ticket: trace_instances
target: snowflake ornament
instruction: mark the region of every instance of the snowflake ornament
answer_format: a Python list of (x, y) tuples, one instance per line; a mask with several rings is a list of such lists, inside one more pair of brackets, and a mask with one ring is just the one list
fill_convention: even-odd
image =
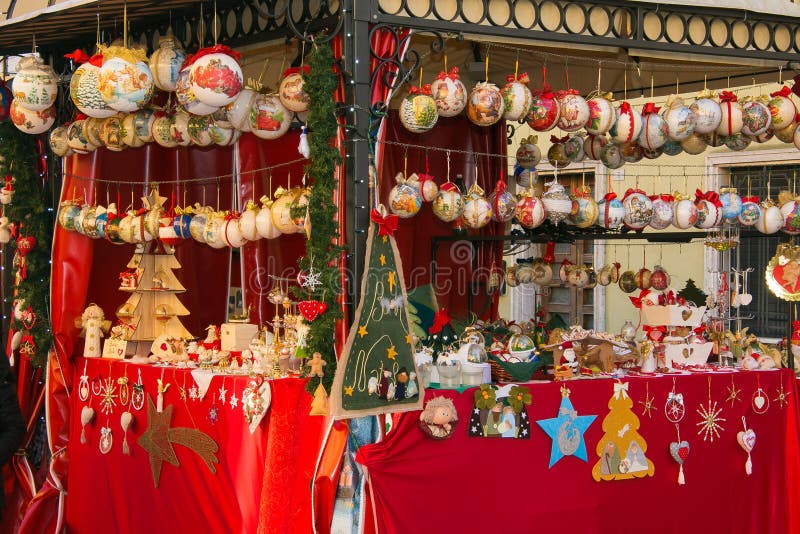
[(705, 442), (709, 440), (713, 443), (714, 439), (720, 437), (720, 432), (724, 431), (724, 427), (719, 423), (726, 422), (725, 418), (721, 417), (722, 407), (717, 408), (717, 402), (709, 400), (707, 405), (702, 405), (697, 409), (697, 413), (701, 418), (700, 422), (696, 423), (696, 426), (700, 427), (697, 434), (702, 435)]
[(231, 395), (229, 403), (231, 408), (231, 409), (235, 409), (238, 405), (238, 399), (235, 393)]
[(113, 378), (107, 378), (102, 381), (100, 389), (101, 405), (101, 411), (107, 415), (111, 414), (116, 406), (117, 402), (116, 403), (117, 395), (115, 382)]

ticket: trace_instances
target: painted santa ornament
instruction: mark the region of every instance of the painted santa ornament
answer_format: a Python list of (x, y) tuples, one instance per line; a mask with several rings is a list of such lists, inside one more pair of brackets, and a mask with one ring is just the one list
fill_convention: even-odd
[(239, 53), (224, 45), (218, 45), (199, 49), (185, 65), (191, 66), (191, 88), (198, 100), (205, 105), (217, 108), (227, 105), (234, 101), (243, 87), (243, 76), (239, 60)]

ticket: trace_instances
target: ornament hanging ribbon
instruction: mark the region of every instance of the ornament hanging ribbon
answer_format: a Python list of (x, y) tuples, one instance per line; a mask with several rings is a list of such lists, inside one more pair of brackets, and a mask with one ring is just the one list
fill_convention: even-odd
[(746, 196), (741, 198), (744, 203), (749, 202), (756, 203), (756, 204), (760, 202), (760, 198), (757, 196)]
[(629, 383), (616, 382), (614, 385), (614, 395), (617, 399), (621, 399), (628, 398), (628, 389)]
[(627, 137), (626, 141), (629, 142), (632, 140), (633, 134), (635, 132), (634, 123), (634, 115), (632, 109), (630, 105), (627, 101), (624, 101), (620, 104), (619, 111), (620, 118), (623, 114), (627, 116), (629, 124)]
[(788, 98), (792, 92), (790, 88), (789, 87), (784, 85), (779, 91), (777, 91), (770, 93), (771, 98), (772, 97), (779, 97), (779, 96)]
[(542, 260), (546, 263), (553, 263), (555, 259), (555, 241), (547, 241), (545, 248), (545, 252), (543, 256), (542, 255)]
[(572, 95), (580, 95), (579, 91), (573, 88), (568, 88), (570, 89), (560, 90), (556, 93), (556, 97), (559, 98), (564, 98), (565, 96)]
[(644, 116), (652, 114), (658, 114), (660, 108), (656, 106), (654, 102), (650, 102), (646, 103), (642, 110), (642, 115)]
[(431, 84), (426, 84), (420, 87), (414, 86), (412, 85), (409, 90), (409, 94), (412, 95), (418, 94), (430, 96), (432, 93)]
[(228, 55), (237, 61), (239, 61), (241, 56), (240, 53), (225, 45), (218, 44), (214, 46), (199, 49), (194, 55), (188, 55), (181, 68), (182, 69), (193, 64), (198, 59), (207, 55), (219, 53)]
[(719, 96), (720, 102), (736, 102), (738, 101), (738, 97), (732, 92), (728, 91), (722, 91)]
[(450, 72), (440, 71), (436, 78), (438, 80), (443, 80), (448, 79), (455, 81), (459, 79), (460, 77), (458, 73), (458, 67), (454, 66), (448, 71)]
[(370, 214), (371, 221), (377, 224), (379, 231), (379, 236), (393, 236), (398, 226), (398, 216), (391, 214), (384, 216), (378, 209), (373, 209)]
[(432, 326), (428, 330), (428, 334), (437, 334), (441, 332), (445, 325), (452, 325), (450, 316), (448, 311), (444, 308), (441, 308), (435, 313)]
[(701, 190), (697, 189), (695, 195), (695, 204), (703, 200), (709, 201), (717, 207), (723, 207), (718, 193), (714, 191), (708, 191), (704, 193)]
[(652, 201), (659, 200), (659, 199), (665, 202), (674, 202), (674, 196), (670, 194), (660, 194), (656, 195), (650, 195), (649, 198)]
[(88, 62), (90, 58), (83, 50), (79, 49), (75, 49), (72, 53), (64, 54), (64, 58), (72, 60), (74, 63), (79, 65)]

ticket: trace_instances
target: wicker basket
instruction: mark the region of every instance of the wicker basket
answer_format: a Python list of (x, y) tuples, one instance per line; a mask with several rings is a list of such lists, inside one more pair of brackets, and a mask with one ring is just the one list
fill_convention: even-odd
[(503, 361), (494, 356), (489, 356), (489, 360), (491, 371), (492, 382), (525, 382), (530, 380), (533, 375), (544, 363), (540, 360), (533, 362), (509, 362)]

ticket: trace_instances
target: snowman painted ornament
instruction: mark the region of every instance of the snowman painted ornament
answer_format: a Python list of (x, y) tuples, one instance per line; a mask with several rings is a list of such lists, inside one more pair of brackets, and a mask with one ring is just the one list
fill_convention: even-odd
[(441, 71), (431, 84), (431, 92), (436, 104), (439, 116), (444, 117), (452, 117), (461, 113), (467, 105), (467, 91), (458, 73), (458, 68), (454, 66), (447, 72)]
[(616, 119), (609, 133), (612, 142), (616, 144), (630, 143), (636, 140), (640, 136), (643, 125), (643, 119), (641, 114), (637, 111), (627, 102), (622, 102), (615, 110)]
[(584, 127), (589, 117), (589, 107), (585, 99), (574, 89), (569, 89), (556, 92), (560, 112), (560, 116), (558, 122), (558, 127), (566, 132), (574, 132)]
[(585, 125), (586, 132), (591, 135), (603, 135), (609, 132), (616, 120), (616, 111), (613, 105), (610, 93), (601, 93), (587, 100), (587, 104), (589, 108), (589, 117)]
[(511, 121), (517, 121), (525, 118), (531, 108), (532, 96), (530, 89), (528, 88), (529, 78), (527, 73), (518, 74), (507, 75), (507, 84), (503, 87), (502, 92), (504, 111), (503, 115), (506, 120)]
[(696, 118), (694, 133), (702, 135), (709, 134), (717, 130), (722, 119), (722, 110), (719, 103), (713, 99), (715, 94), (707, 89), (703, 89), (697, 96), (695, 101), (691, 104), (690, 108)]

